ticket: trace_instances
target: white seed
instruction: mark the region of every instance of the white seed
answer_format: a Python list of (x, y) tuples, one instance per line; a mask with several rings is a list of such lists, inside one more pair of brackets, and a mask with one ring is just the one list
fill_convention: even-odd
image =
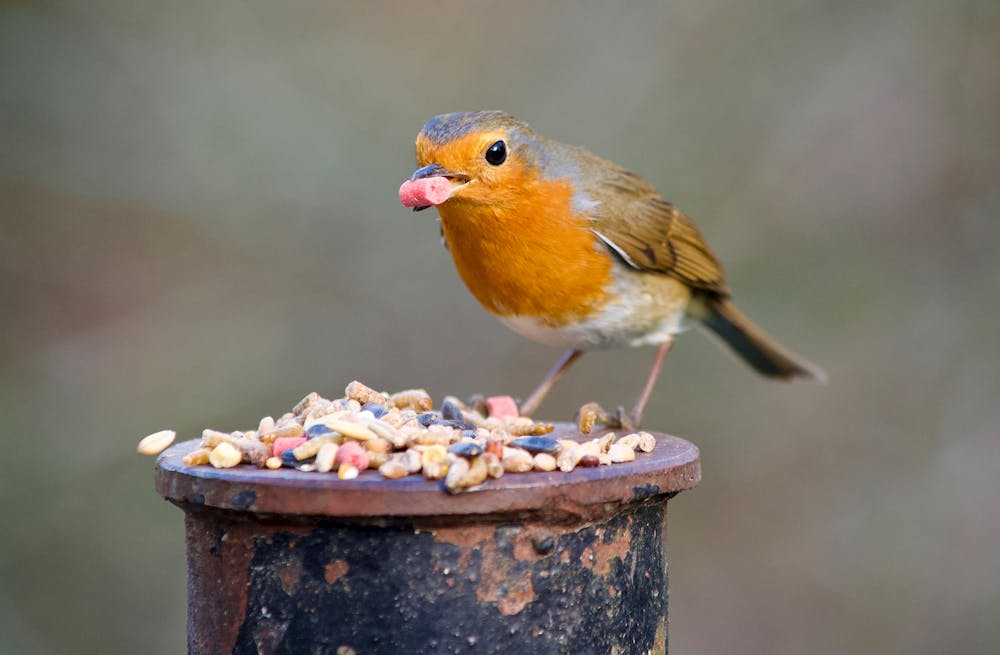
[(409, 472), (406, 466), (400, 459), (391, 458), (378, 468), (379, 473), (385, 478), (394, 479), (405, 477)]
[(502, 477), (504, 473), (504, 468), (499, 457), (489, 451), (481, 455), (487, 467), (487, 473), (489, 477), (494, 478)]
[(242, 459), (242, 455), (238, 449), (230, 443), (223, 441), (214, 448), (209, 455), (209, 461), (211, 465), (217, 468), (230, 468), (239, 464)]
[(414, 449), (409, 449), (402, 453), (401, 461), (406, 466), (408, 473), (419, 473), (422, 467), (422, 460), (421, 453)]
[(202, 431), (202, 445), (207, 447), (210, 443), (212, 447), (223, 441), (232, 441), (233, 439), (230, 433), (207, 428)]
[(393, 448), (392, 444), (387, 440), (380, 437), (377, 437), (363, 442), (364, 448), (370, 453), (388, 454), (392, 452)]
[(377, 469), (389, 459), (391, 455), (388, 453), (374, 452), (368, 451), (369, 463), (368, 468)]
[(652, 452), (654, 450), (656, 443), (655, 437), (647, 432), (643, 431), (638, 433), (639, 440), (638, 443), (638, 449), (646, 453)]
[(544, 471), (552, 471), (556, 469), (557, 465), (556, 459), (549, 453), (536, 453), (533, 459), (533, 466), (535, 470)]
[(304, 420), (302, 427), (305, 432), (315, 425), (320, 424), (325, 424), (323, 420), (327, 419), (344, 418), (351, 415), (350, 410), (343, 410), (331, 411), (309, 416)]
[(176, 437), (176, 432), (173, 430), (162, 430), (147, 436), (140, 441), (137, 447), (137, 452), (146, 455), (156, 455), (163, 451), (173, 442)]
[(607, 454), (613, 463), (621, 463), (633, 461), (635, 460), (635, 451), (626, 444), (617, 443), (612, 445)]
[(524, 450), (515, 448), (504, 447), (501, 463), (506, 472), (515, 473), (523, 473), (532, 470), (534, 464), (534, 460), (530, 453)]
[(425, 478), (431, 480), (437, 480), (445, 477), (449, 469), (449, 463), (446, 461), (436, 461), (436, 460), (422, 464), (422, 473)]
[(319, 437), (315, 437), (304, 442), (292, 450), (295, 459), (299, 461), (305, 460), (316, 456), (322, 446), (328, 443), (339, 443), (341, 438), (339, 435), (324, 435)]
[(369, 428), (364, 425), (337, 418), (332, 418), (331, 415), (324, 417), (320, 421), (329, 429), (339, 433), (348, 438), (361, 441), (376, 438), (376, 436)]
[(634, 449), (638, 447), (640, 441), (640, 437), (638, 433), (632, 433), (621, 437), (616, 443), (627, 445), (629, 447)]
[(577, 443), (572, 447), (561, 451), (557, 459), (557, 465), (562, 472), (569, 472), (575, 469), (581, 458), (587, 455), (592, 455), (596, 457), (601, 455), (600, 445), (599, 441), (595, 439), (584, 443)]
[(560, 470), (564, 472), (569, 472), (575, 469), (584, 454), (578, 444), (569, 448), (563, 448), (557, 458), (557, 465)]
[(317, 453), (315, 465), (318, 472), (325, 473), (333, 470), (339, 446), (335, 443), (330, 442), (322, 445)]
[(486, 479), (488, 474), (486, 461), (480, 456), (470, 460), (460, 457), (453, 461), (445, 478), (444, 487), (453, 493), (482, 484)]
[[(400, 449), (405, 447), (407, 439), (402, 433), (387, 423), (377, 419), (376, 420), (373, 415), (371, 419), (365, 419), (365, 422), (369, 429), (379, 437), (388, 441), (392, 444), (394, 448)], [(360, 412), (359, 417), (363, 416), (366, 412)]]
[(446, 476), (444, 484), (447, 489), (454, 492), (460, 489), (460, 484), (464, 477), (466, 477), (470, 469), (469, 461), (464, 458), (457, 458), (457, 460), (451, 463)]
[(212, 450), (208, 448), (199, 448), (183, 456), (182, 463), (186, 466), (195, 466), (207, 464), (209, 463), (209, 456)]
[(269, 416), (264, 416), (259, 422), (257, 430), (258, 434), (262, 434), (270, 432), (274, 429), (275, 421), (273, 417)]

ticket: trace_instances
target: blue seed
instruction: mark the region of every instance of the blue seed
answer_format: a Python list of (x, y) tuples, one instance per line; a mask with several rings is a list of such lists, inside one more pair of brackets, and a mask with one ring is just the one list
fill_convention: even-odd
[(464, 415), (461, 409), (454, 403), (450, 400), (445, 400), (441, 406), (440, 410), (441, 418), (448, 420), (456, 420), (460, 421), (464, 420)]
[(416, 415), (417, 420), (423, 427), (427, 427), (436, 421), (440, 420), (439, 415), (435, 412), (427, 412)]
[(362, 405), (362, 411), (366, 410), (372, 412), (372, 413), (376, 419), (380, 419), (388, 412), (388, 408), (384, 405), (376, 403), (370, 402)]
[(325, 425), (321, 423), (317, 423), (309, 427), (306, 431), (307, 437), (312, 438), (329, 434), (333, 432)]
[(469, 458), (477, 457), (483, 453), (483, 447), (478, 443), (471, 441), (459, 441), (449, 447), (448, 451), (451, 453), (462, 457)]
[(477, 426), (462, 420), (448, 420), (439, 418), (432, 421), (430, 424), (443, 425), (461, 430), (475, 430)]
[(550, 437), (538, 436), (524, 436), (511, 440), (510, 446), (523, 449), (533, 453), (537, 453), (542, 452), (552, 454), (558, 453), (560, 449), (560, 445), (558, 441)]

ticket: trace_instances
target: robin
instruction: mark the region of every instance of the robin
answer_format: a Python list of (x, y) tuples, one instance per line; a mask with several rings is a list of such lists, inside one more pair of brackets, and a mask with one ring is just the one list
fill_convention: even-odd
[(515, 332), (534, 340), (568, 349), (519, 408), (523, 415), (532, 414), (561, 375), (587, 350), (631, 346), (658, 346), (652, 368), (630, 418), (638, 426), (659, 373), (686, 316), (714, 333), (758, 373), (771, 378), (825, 381), (824, 372), (776, 342), (734, 307), (722, 267), (691, 219), (662, 197), (646, 179), (584, 149), (545, 139), (519, 119), (498, 110), (438, 115), (426, 123), (415, 140), (419, 167), (399, 189), (400, 200), (416, 212), (436, 205), (443, 239), (465, 284), (481, 304)]

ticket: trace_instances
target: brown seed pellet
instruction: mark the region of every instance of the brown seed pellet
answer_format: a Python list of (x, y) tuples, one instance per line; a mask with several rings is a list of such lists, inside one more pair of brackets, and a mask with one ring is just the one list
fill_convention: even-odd
[(295, 415), (301, 415), (306, 413), (311, 407), (322, 399), (319, 393), (314, 391), (308, 394), (293, 407), (292, 412)]
[(433, 402), (431, 397), (428, 392), (422, 389), (410, 389), (389, 395), (389, 402), (398, 409), (412, 409), (419, 412), (425, 412), (431, 410), (433, 406)]
[(596, 425), (600, 408), (596, 403), (587, 403), (578, 410), (578, 429), (581, 434), (589, 434)]
[(223, 443), (227, 443), (238, 451), (241, 456), (241, 461), (262, 466), (270, 454), (269, 448), (263, 443), (259, 441), (232, 434), (210, 429), (205, 429), (202, 434), (201, 447), (214, 449)]
[(386, 405), (388, 400), (380, 393), (356, 380), (348, 384), (345, 390), (345, 396), (349, 399), (354, 400), (362, 404), (369, 402)]

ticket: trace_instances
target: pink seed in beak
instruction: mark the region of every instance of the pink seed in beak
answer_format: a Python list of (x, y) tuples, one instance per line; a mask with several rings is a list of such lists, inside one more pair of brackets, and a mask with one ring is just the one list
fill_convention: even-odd
[(399, 200), (405, 207), (418, 207), (438, 205), (447, 200), (451, 196), (452, 183), (448, 178), (437, 176), (413, 180), (406, 180), (399, 189)]

